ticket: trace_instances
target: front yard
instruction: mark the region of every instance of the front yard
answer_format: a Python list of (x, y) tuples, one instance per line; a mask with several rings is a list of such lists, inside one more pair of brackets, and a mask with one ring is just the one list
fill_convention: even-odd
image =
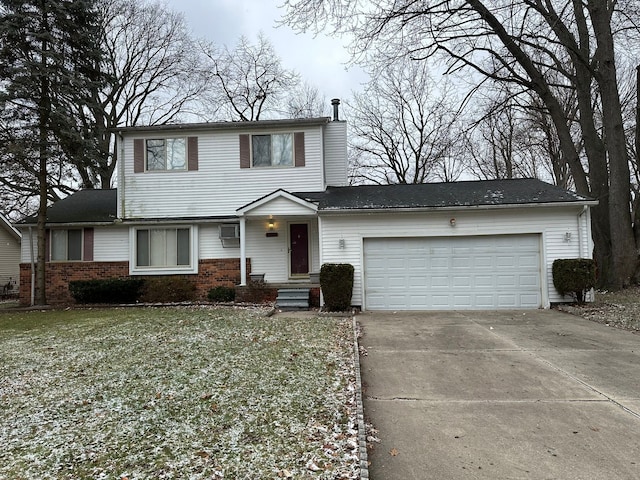
[(0, 311), (0, 478), (25, 479), (138, 479), (147, 478), (266, 479), (275, 478), (355, 479), (359, 473), (354, 397), (352, 335), (350, 319), (265, 317), (262, 310), (187, 307), (163, 308), (20, 312)]

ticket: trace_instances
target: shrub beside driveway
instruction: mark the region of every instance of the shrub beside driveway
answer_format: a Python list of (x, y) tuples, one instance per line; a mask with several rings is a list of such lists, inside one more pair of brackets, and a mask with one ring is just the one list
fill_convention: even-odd
[(186, 308), (80, 310), (60, 312), (0, 313), (0, 445), (0, 478), (234, 478), (320, 478), (325, 479), (358, 478), (353, 381), (352, 335), (349, 319), (263, 317), (262, 311), (190, 307)]

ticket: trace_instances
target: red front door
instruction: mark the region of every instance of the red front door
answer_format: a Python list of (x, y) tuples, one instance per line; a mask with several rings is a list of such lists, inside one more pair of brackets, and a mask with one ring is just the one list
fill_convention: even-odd
[(290, 224), (290, 260), (291, 276), (309, 274), (309, 257), (308, 234), (308, 224)]

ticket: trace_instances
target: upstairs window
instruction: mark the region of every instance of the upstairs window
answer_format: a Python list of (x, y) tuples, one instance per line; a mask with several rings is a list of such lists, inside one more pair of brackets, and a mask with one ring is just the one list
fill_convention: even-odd
[(168, 138), (166, 139), (146, 139), (146, 171), (176, 170), (187, 170), (186, 145), (186, 138)]
[(270, 134), (239, 134), (239, 141), (240, 168), (247, 169), (254, 167), (260, 168), (267, 167), (305, 167), (305, 136), (304, 132), (296, 132), (294, 133)]
[(293, 134), (272, 134), (270, 135), (252, 135), (252, 166), (257, 167), (282, 166), (293, 166)]
[(138, 138), (133, 140), (133, 165), (134, 173), (173, 171), (194, 171), (198, 170), (198, 137), (178, 137), (176, 138), (166, 138), (146, 139)]

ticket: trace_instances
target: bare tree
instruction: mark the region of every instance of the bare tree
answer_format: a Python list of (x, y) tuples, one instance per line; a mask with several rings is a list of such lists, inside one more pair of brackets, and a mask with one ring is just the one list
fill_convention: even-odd
[(204, 73), (210, 78), (210, 82), (214, 87), (207, 99), (212, 111), (223, 118), (238, 121), (254, 121), (282, 111), (279, 103), (284, 100), (290, 90), (296, 88), (300, 82), (298, 74), (283, 67), (281, 61), (267, 37), (260, 33), (256, 44), (252, 44), (245, 36), (241, 36), (236, 46), (232, 49), (226, 46), (221, 48), (210, 44), (202, 44), (201, 48), (207, 58), (207, 62), (204, 66)]
[(158, 1), (120, 0), (101, 0), (101, 12), (103, 35), (102, 41), (106, 53), (101, 68), (108, 79), (107, 85), (93, 91), (95, 109), (79, 105), (76, 114), (78, 118), (77, 128), (83, 138), (95, 138), (97, 154), (91, 158), (75, 162), (85, 187), (110, 188), (117, 159), (114, 138), (115, 129), (120, 126), (150, 125), (175, 122), (192, 113), (193, 104), (205, 87), (205, 80), (198, 75), (200, 58), (194, 41), (191, 37), (183, 16), (166, 8), (165, 4)]
[[(47, 201), (54, 202), (80, 188), (108, 188), (112, 186), (117, 157), (115, 146), (115, 134), (117, 127), (126, 125), (171, 123), (195, 113), (195, 101), (206, 86), (205, 79), (198, 74), (200, 57), (182, 15), (169, 10), (161, 2), (152, 0), (97, 0), (95, 4), (94, 20), (97, 24), (97, 35), (103, 54), (99, 64), (92, 66), (101, 73), (103, 82), (90, 84), (83, 91), (58, 99), (65, 102), (66, 127), (57, 133), (49, 148)], [(33, 174), (28, 147), (24, 145), (21, 156), (14, 148), (12, 159), (23, 158), (19, 169), (11, 168), (7, 154), (0, 158), (0, 199), (9, 211), (14, 210), (24, 215), (33, 213), (38, 192), (33, 183), (25, 181), (25, 176)], [(14, 117), (6, 116), (1, 120), (0, 135), (6, 144), (7, 139), (20, 131), (20, 122)], [(76, 100), (81, 92), (83, 101)]]
[(320, 92), (318, 88), (305, 81), (304, 81), (288, 93), (285, 104), (285, 110), (281, 113), (287, 118), (304, 118), (321, 117), (327, 115), (330, 106), (325, 97)]
[[(521, 0), (462, 0), (427, 2), (417, 0), (397, 1), (383, 0), (375, 3), (355, 1), (346, 3), (340, 0), (284, 0), (287, 11), (284, 21), (298, 29), (321, 28), (330, 24), (339, 32), (349, 32), (355, 36), (354, 50), (358, 58), (366, 60), (372, 51), (394, 58), (405, 56), (421, 59), (440, 57), (447, 60), (449, 72), (470, 71), (495, 81), (516, 84), (536, 95), (545, 107), (553, 123), (564, 162), (570, 170), (578, 192), (599, 199), (599, 206), (593, 209), (592, 223), (595, 248), (594, 256), (600, 267), (600, 284), (619, 289), (629, 283), (638, 265), (638, 252), (632, 231), (629, 159), (620, 98), (615, 50), (616, 41), (630, 38), (628, 32), (639, 33), (634, 20), (638, 14), (637, 2), (626, 0), (611, 2), (605, 0), (565, 1)], [(557, 93), (567, 88), (575, 89), (586, 168), (571, 133), (572, 120), (567, 118)]]
[(350, 146), (354, 153), (354, 164), (352, 183), (422, 183), (442, 177), (449, 178), (455, 173), (450, 162), (454, 141), (456, 117), (446, 100), (449, 94), (447, 85), (441, 85), (438, 92), (424, 62), (405, 61), (387, 65), (368, 85), (363, 93), (354, 95), (349, 107), (352, 132)]
[[(567, 188), (573, 185), (569, 169), (562, 157), (554, 126), (544, 106), (536, 96), (514, 90), (507, 84), (498, 84), (486, 93), (478, 103), (477, 120), (471, 123), (471, 127), (467, 133), (465, 155), (469, 164), (469, 172), (478, 179), (511, 178), (538, 178)], [(563, 102), (567, 118), (575, 117), (575, 98), (572, 94), (573, 90), (568, 89), (566, 97)], [(578, 130), (573, 128), (572, 133), (576, 139), (576, 149), (581, 141)]]

